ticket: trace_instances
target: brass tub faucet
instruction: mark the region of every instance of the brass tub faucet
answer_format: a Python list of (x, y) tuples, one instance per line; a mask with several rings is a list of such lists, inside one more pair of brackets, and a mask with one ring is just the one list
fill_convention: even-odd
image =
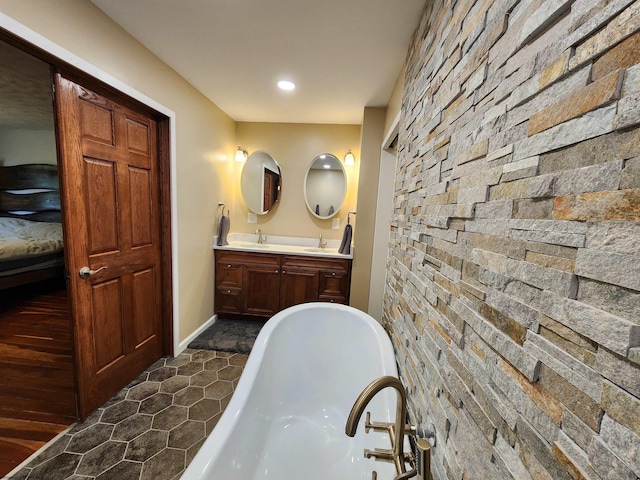
[[(364, 454), (366, 458), (390, 462), (395, 464), (397, 474), (394, 480), (405, 480), (420, 474), (418, 478), (426, 480), (430, 479), (427, 462), (421, 462), (426, 471), (418, 472), (416, 459), (412, 453), (404, 453), (404, 435), (415, 435), (416, 427), (406, 424), (406, 393), (400, 380), (392, 376), (383, 376), (376, 379), (366, 386), (356, 399), (346, 422), (345, 433), (351, 437), (355, 435), (358, 423), (367, 405), (378, 392), (388, 387), (394, 388), (397, 392), (396, 417), (394, 423), (386, 422), (370, 422), (370, 412), (367, 412), (365, 423), (365, 433), (371, 430), (389, 433), (392, 449), (381, 449), (377, 448), (373, 450), (365, 449)], [(407, 462), (413, 468), (407, 472), (406, 467)], [(376, 479), (377, 475), (374, 470), (372, 478)]]

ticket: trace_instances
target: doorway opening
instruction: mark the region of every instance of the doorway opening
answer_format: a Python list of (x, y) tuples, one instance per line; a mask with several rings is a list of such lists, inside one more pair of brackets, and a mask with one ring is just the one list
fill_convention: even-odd
[[(73, 287), (78, 275), (69, 245), (78, 244), (76, 228), (69, 219), (65, 220), (66, 209), (84, 200), (78, 192), (69, 192), (70, 185), (63, 175), (71, 157), (63, 155), (60, 145), (59, 115), (54, 107), (60, 105), (52, 86), (58, 72), (131, 110), (152, 118), (154, 147), (157, 154), (153, 181), (155, 217), (159, 226), (153, 233), (157, 247), (153, 273), (160, 287), (148, 296), (159, 316), (160, 329), (153, 355), (173, 355), (173, 322), (171, 252), (171, 210), (168, 118), (41, 50), (8, 33), (0, 31), (0, 247), (5, 246), (9, 237), (34, 239), (33, 231), (39, 231), (41, 245), (19, 246), (5, 259), (0, 252), (0, 478), (9, 472), (77, 419), (86, 417), (96, 406), (87, 401), (87, 370), (79, 369), (77, 358), (116, 355), (103, 349), (96, 354), (97, 347), (103, 348), (104, 338), (94, 338), (92, 345), (79, 343), (79, 331), (89, 323), (95, 324), (93, 312), (101, 312), (95, 305), (91, 314), (82, 318), (77, 315), (81, 301)], [(130, 367), (118, 380), (99, 387), (117, 391), (137, 375)], [(137, 358), (133, 369), (141, 371), (155, 360)], [(145, 289), (144, 272), (137, 271), (139, 280), (134, 287), (139, 292)], [(14, 223), (31, 226), (31, 234), (13, 230)], [(149, 312), (138, 302), (127, 307), (145, 313)], [(132, 176), (139, 181), (144, 178), (143, 169), (139, 167)], [(90, 331), (101, 337), (108, 337), (107, 332)], [(137, 332), (139, 337), (147, 332), (144, 327)], [(136, 136), (135, 124), (129, 132)], [(111, 346), (117, 350), (120, 346), (112, 342)]]

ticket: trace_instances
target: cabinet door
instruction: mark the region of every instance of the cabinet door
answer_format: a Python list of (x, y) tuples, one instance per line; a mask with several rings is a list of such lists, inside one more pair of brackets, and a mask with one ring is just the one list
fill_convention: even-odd
[(282, 271), (280, 295), (280, 309), (284, 309), (290, 306), (318, 300), (319, 274), (318, 270), (283, 266)]
[(320, 271), (319, 278), (320, 285), (319, 288), (319, 300), (322, 301), (346, 304), (348, 303), (349, 295), (349, 272), (345, 270), (337, 269), (335, 270), (324, 270)]
[(242, 313), (254, 315), (270, 316), (276, 313), (279, 309), (280, 277), (280, 271), (279, 266), (267, 265), (246, 265), (243, 270), (243, 286), (244, 294)]

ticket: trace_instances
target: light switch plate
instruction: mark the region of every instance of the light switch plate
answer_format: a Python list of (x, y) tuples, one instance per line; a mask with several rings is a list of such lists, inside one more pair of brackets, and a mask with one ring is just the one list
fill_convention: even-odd
[(257, 223), (257, 214), (253, 213), (248, 213), (247, 222), (251, 224), (252, 222), (253, 224)]
[(332, 229), (339, 229), (340, 227), (340, 219), (338, 218), (333, 218), (332, 221)]

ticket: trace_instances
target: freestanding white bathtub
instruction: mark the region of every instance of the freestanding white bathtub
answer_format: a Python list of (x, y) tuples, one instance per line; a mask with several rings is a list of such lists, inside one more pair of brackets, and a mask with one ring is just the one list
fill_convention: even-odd
[[(351, 408), (359, 393), (375, 378), (385, 375), (398, 375), (391, 343), (385, 331), (372, 317), (351, 307), (327, 303), (312, 303), (291, 307), (272, 317), (260, 332), (232, 398), (215, 428), (182, 476), (180, 480), (252, 480), (263, 479), (286, 480), (371, 480), (371, 471), (376, 470), (380, 480), (393, 479), (396, 474), (393, 464), (364, 458), (364, 448), (391, 448), (387, 433), (364, 432), (364, 416), (353, 439), (345, 435), (345, 424)], [(386, 388), (373, 398), (368, 407), (372, 421), (395, 421), (396, 391)]]

